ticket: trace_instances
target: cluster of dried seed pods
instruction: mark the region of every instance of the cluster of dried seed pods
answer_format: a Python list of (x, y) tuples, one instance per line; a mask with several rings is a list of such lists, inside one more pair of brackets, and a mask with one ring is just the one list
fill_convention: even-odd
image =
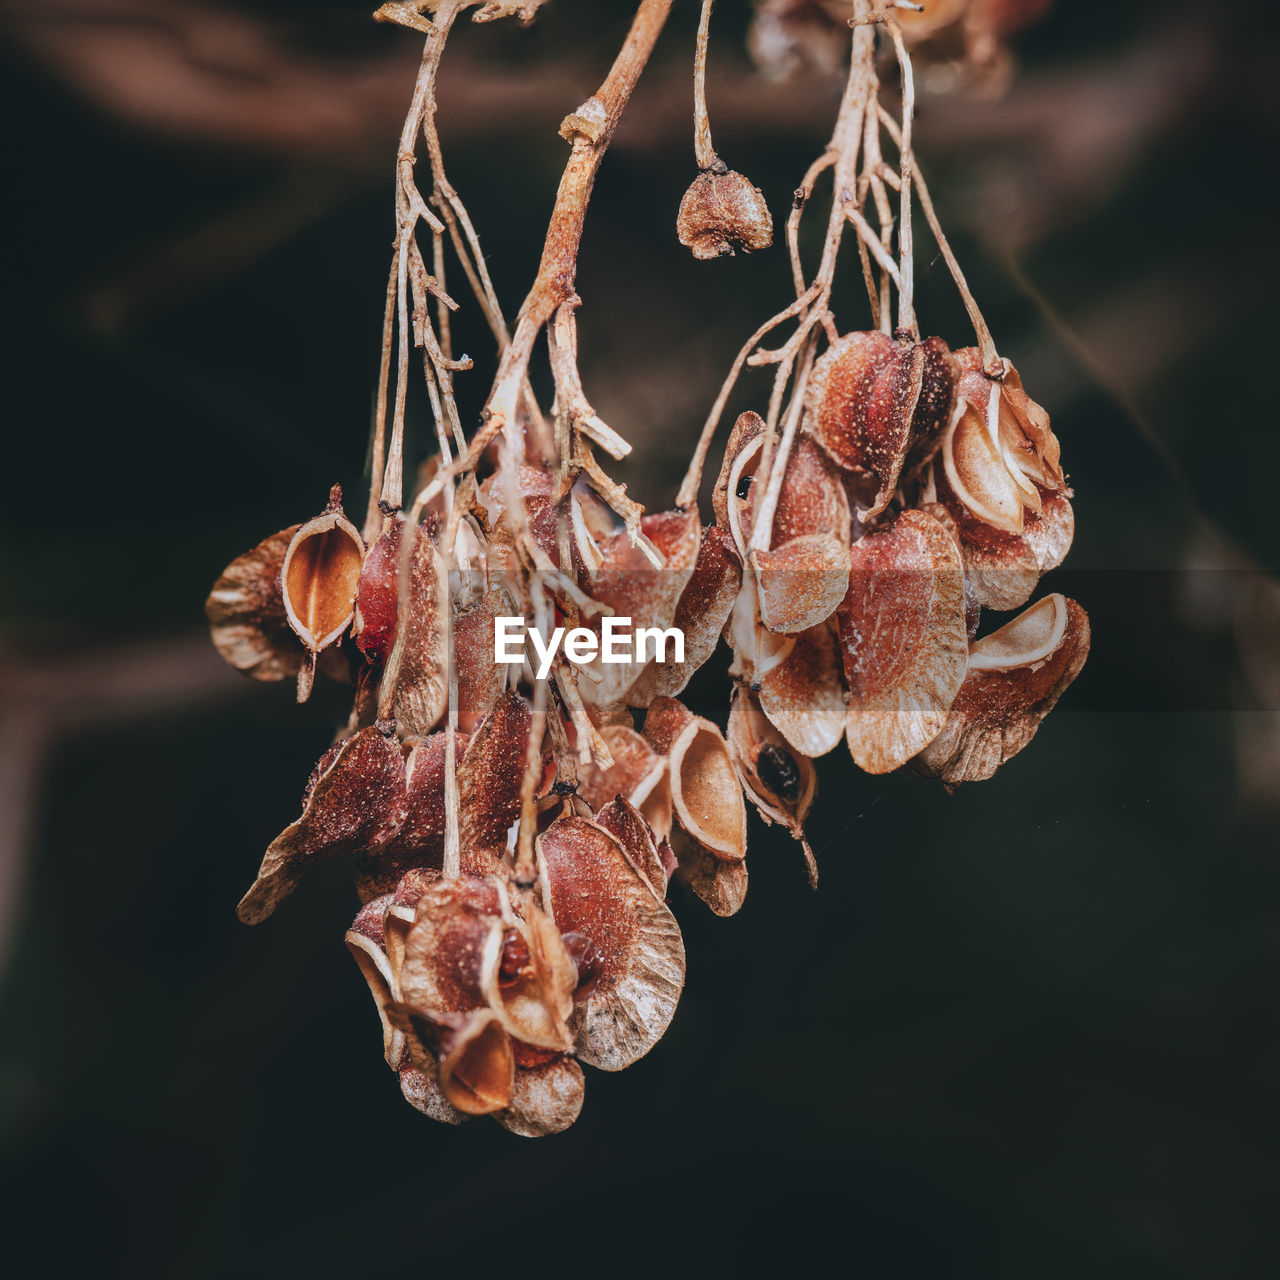
[[(356, 684), (350, 717), (305, 784), (301, 815), (270, 843), (238, 913), (247, 924), (268, 918), (315, 863), (350, 858), (360, 907), (345, 939), (377, 1003), (386, 1059), (411, 1105), (444, 1123), (487, 1114), (518, 1135), (554, 1134), (579, 1115), (586, 1066), (618, 1071), (648, 1052), (671, 1024), (685, 976), (684, 946), (670, 903), (686, 890), (721, 917), (738, 912), (747, 894), (748, 807), (800, 841), (813, 883), (818, 871), (804, 829), (816, 795), (815, 760), (845, 740), (855, 763), (873, 775), (906, 766), (951, 785), (987, 777), (1026, 744), (1086, 659), (1089, 622), (1077, 604), (1053, 594), (979, 640), (979, 612), (1021, 607), (1072, 542), (1071, 500), (1050, 423), (976, 318), (982, 351), (920, 338), (910, 307), (910, 232), (898, 231), (898, 263), (884, 185), (926, 198), (910, 156), (910, 93), (896, 132), (902, 161), (897, 175), (880, 159), (872, 23), (888, 24), (911, 84), (901, 33), (887, 9), (856, 0), (850, 75), (832, 145), (817, 164), (837, 170), (823, 266), (806, 286), (796, 243), (800, 199), (787, 226), (798, 297), (748, 342), (710, 416), (675, 507), (647, 514), (603, 471), (594, 450), (621, 458), (630, 446), (590, 408), (577, 367), (573, 259), (594, 172), (671, 1), (644, 0), (606, 82), (561, 127), (571, 149), (537, 281), (509, 333), (463, 205), (444, 175), (434, 123), (434, 76), (455, 18), (529, 17), (537, 6), (427, 0), (384, 6), (377, 16), (427, 32), (427, 44), (397, 163), (397, 229), (367, 515), (360, 531), (344, 515), (336, 486), (322, 514), (271, 536), (227, 567), (206, 603), (215, 645), (230, 663), (261, 681), (296, 677), (299, 701), (309, 696), (316, 672)], [(699, 177), (680, 211), (679, 236), (700, 258), (767, 245), (772, 229), (762, 195), (711, 151), (702, 85), (711, 5), (705, 0), (697, 55)], [(451, 352), (443, 275), (446, 238), (460, 258), (502, 351), (484, 422), (469, 444), (461, 433), (451, 379), (472, 362)], [(516, 617), (543, 639), (559, 626), (598, 638), (608, 617), (684, 637), (683, 655), (614, 663), (544, 650), (545, 663), (497, 661), (497, 620)], [(767, 414), (742, 413), (731, 432), (704, 526), (697, 505), (700, 471), (730, 388), (745, 362), (779, 366)], [(410, 349), (421, 348), (440, 451), (411, 507), (402, 510), (404, 410)], [(835, 251), (847, 223), (856, 228), (876, 329), (839, 335), (828, 305)], [(733, 654), (725, 728), (678, 700), (723, 637)], [(556, 395), (548, 423), (527, 381), (534, 339), (545, 326)], [(420, 133), (427, 140), (434, 186), (429, 204), (413, 182), (412, 150)], [(762, 335), (791, 319), (797, 331), (778, 353), (757, 348)], [(392, 349), (399, 355), (390, 433), (385, 431)], [(433, 234), (432, 271), (414, 239), (421, 224)], [(877, 232), (861, 213), (870, 198), (883, 225)], [(891, 331), (888, 306), (897, 288), (901, 323)]]

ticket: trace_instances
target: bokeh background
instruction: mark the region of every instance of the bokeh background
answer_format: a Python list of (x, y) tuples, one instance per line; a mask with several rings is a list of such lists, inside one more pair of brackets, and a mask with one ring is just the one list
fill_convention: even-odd
[[(416, 67), (417, 37), (367, 21), (371, 0), (6, 0), (0, 7), (5, 135), (5, 500), (0, 510), (0, 1211), (7, 1262), (48, 1275), (571, 1274), (719, 1274), (732, 1267), (902, 1277), (1242, 1277), (1280, 1274), (1274, 1209), (1280, 1168), (1280, 604), (1267, 570), (1278, 566), (1274, 154), (1280, 119), (1280, 54), (1264, 3), (1063, 0), (1017, 43), (1018, 72), (1004, 99), (924, 96), (916, 137), (945, 221), (1004, 350), (1052, 414), (1077, 493), (1077, 546), (1051, 584), (1083, 601), (1095, 626), (1091, 661), (1032, 746), (991, 781), (950, 795), (917, 779), (861, 777), (840, 751), (825, 760), (811, 834), (823, 875), (813, 895), (789, 838), (754, 827), (747, 906), (728, 922), (681, 898), (690, 978), (672, 1030), (650, 1057), (618, 1077), (590, 1072), (583, 1118), (565, 1136), (529, 1143), (482, 1122), (452, 1131), (409, 1110), (381, 1059), (376, 1014), (340, 939), (355, 905), (345, 868), (328, 868), (260, 929), (238, 926), (233, 908), (344, 710), (332, 686), (298, 709), (287, 687), (254, 685), (219, 664), (202, 629), (202, 599), (222, 565), (265, 534), (315, 512), (334, 479), (360, 495), (389, 247), (394, 146)], [(578, 273), (583, 373), (592, 402), (637, 445), (625, 478), (649, 504), (670, 502), (696, 429), (738, 343), (790, 288), (784, 253), (696, 264), (674, 240), (674, 210), (693, 172), (689, 118), (694, 3), (683, 0), (604, 164)], [(628, 4), (554, 0), (531, 29), (459, 27), (439, 94), (447, 165), (473, 214), (509, 315), (530, 283), (564, 149), (555, 126), (600, 80), (628, 18)], [(840, 85), (815, 75), (777, 87), (758, 79), (744, 51), (747, 5), (721, 0), (714, 25), (710, 93), (718, 150), (763, 187), (777, 218), (829, 128)], [(941, 263), (925, 249), (917, 302), (926, 327), (961, 346), (969, 334)], [(479, 408), (493, 351), (472, 307), (457, 330), (482, 371), (459, 380), (468, 413)], [(693, 686), (697, 709), (723, 716), (723, 662)], [(847, 328), (865, 324), (854, 271), (836, 302)], [(757, 374), (736, 407), (757, 403), (768, 383)]]

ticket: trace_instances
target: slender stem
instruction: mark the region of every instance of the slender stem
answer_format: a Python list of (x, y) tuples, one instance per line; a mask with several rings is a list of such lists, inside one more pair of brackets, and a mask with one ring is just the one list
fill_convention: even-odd
[(705, 83), (710, 17), (714, 0), (703, 0), (695, 51), (694, 74), (694, 142), (697, 167), (702, 171), (725, 172), (727, 167), (719, 158), (712, 144), (710, 124), (706, 101)]
[(537, 274), (518, 316), (512, 340), (504, 351), (487, 406), (489, 413), (501, 417), (511, 455), (519, 457), (520, 445), (516, 406), (536, 337), (561, 303), (575, 292), (577, 259), (586, 209), (598, 170), (618, 122), (666, 20), (673, 0), (641, 0), (622, 48), (596, 94), (561, 126), (572, 142), (572, 151), (560, 182)]
[(912, 134), (915, 103), (914, 77), (911, 59), (906, 49), (899, 23), (890, 16), (887, 24), (899, 63), (902, 86), (902, 125), (899, 143), (900, 209), (898, 234), (899, 242), (899, 328), (908, 331), (914, 339), (919, 333), (914, 310), (913, 289), (913, 231), (911, 207), (911, 194), (914, 158), (912, 144)]

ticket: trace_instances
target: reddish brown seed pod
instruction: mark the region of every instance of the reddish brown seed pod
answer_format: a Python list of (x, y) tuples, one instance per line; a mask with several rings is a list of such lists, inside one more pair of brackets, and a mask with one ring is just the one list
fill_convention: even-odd
[(365, 550), (360, 534), (342, 512), (340, 485), (333, 485), (325, 512), (299, 527), (290, 540), (281, 565), (281, 593), (286, 620), (301, 641), (309, 657), (298, 673), (298, 701), (306, 701), (314, 681), (316, 655), (339, 640), (353, 620), (355, 597)]
[[(285, 554), (301, 525), (294, 525), (270, 536), (229, 564), (215, 583), (204, 605), (214, 647), (228, 664), (257, 680), (275, 681), (296, 675), (309, 657), (287, 619), (280, 582)], [(341, 681), (349, 678), (348, 663), (340, 649), (331, 646), (320, 655), (319, 668), (324, 674)]]
[(772, 244), (772, 218), (762, 192), (741, 173), (731, 170), (723, 173), (708, 171), (698, 175), (683, 196), (677, 218), (676, 228), (680, 243), (691, 249), (695, 258), (705, 260), (766, 249)]
[(309, 864), (380, 846), (393, 834), (404, 818), (405, 768), (399, 744), (372, 725), (347, 738), (322, 760), (321, 770), (306, 794), (302, 816), (274, 840), (265, 853), (257, 878), (238, 906), (237, 915), (244, 924), (257, 924), (271, 914), (282, 899), (290, 893)]
[(611, 834), (585, 818), (567, 817), (556, 820), (536, 841), (550, 890), (552, 911), (558, 928), (587, 936), (601, 954), (594, 987), (575, 1013), (575, 1051), (581, 1060), (605, 1070), (621, 1070), (647, 1053), (670, 1025), (684, 981), (685, 957), (680, 931), (671, 913)]
[(639, 810), (619, 794), (612, 802), (599, 808), (595, 815), (595, 822), (617, 841), (628, 858), (646, 879), (656, 896), (664, 897), (669, 877), (661, 859), (653, 831)]
[(1025, 747), (1086, 662), (1090, 641), (1089, 621), (1083, 609), (1074, 601), (1056, 593), (1031, 606), (1011, 622), (971, 645), (967, 674), (944, 727), (916, 761), (919, 769), (952, 785), (989, 778), (1006, 761)]
[(363, 563), (357, 589), (355, 612), (355, 636), (357, 646), (369, 661), (379, 664), (385, 663), (394, 642), (398, 605), (401, 543), (404, 521), (398, 517), (393, 519), (369, 547)]
[(470, 740), (458, 770), (458, 783), (461, 802), (460, 828), (463, 847), (502, 847), (508, 829), (519, 815), (523, 775), (526, 767), (529, 737), (532, 729), (532, 710), (524, 698), (511, 691), (502, 696)]
[(748, 873), (745, 861), (724, 861), (701, 846), (681, 829), (674, 829), (669, 846), (676, 863), (674, 877), (682, 883), (717, 916), (728, 917), (737, 913), (743, 906), (748, 886)]
[(602, 769), (592, 761), (581, 764), (579, 772), (579, 794), (595, 811), (603, 808), (619, 795), (638, 810), (660, 841), (671, 831), (672, 809), (669, 767), (666, 757), (653, 749), (643, 736), (627, 725), (605, 724), (599, 731), (614, 761), (610, 768)]
[(519, 1067), (515, 1074), (509, 1106), (494, 1116), (498, 1123), (512, 1133), (525, 1137), (540, 1137), (562, 1132), (574, 1123), (581, 1111), (584, 1099), (585, 1085), (582, 1068), (570, 1055), (560, 1055), (548, 1061)]
[(681, 630), (685, 639), (684, 662), (649, 662), (626, 695), (629, 705), (646, 708), (657, 696), (675, 697), (685, 689), (693, 675), (713, 655), (742, 583), (742, 565), (727, 533), (717, 526), (704, 527), (693, 573), (679, 599), (672, 625)]
[(674, 819), (703, 848), (725, 861), (740, 861), (746, 856), (746, 810), (741, 788), (724, 737), (717, 726), (702, 717), (693, 716), (682, 704), (671, 698), (658, 698), (651, 703), (644, 725), (644, 736), (653, 748), (668, 757)]
[(864, 535), (854, 546), (849, 591), (837, 614), (845, 677), (850, 697), (845, 736), (855, 763), (868, 772), (878, 774), (896, 769), (928, 745), (942, 728), (965, 673), (968, 651), (962, 567), (959, 549), (947, 528), (926, 513), (907, 509), (882, 532)]
[(806, 392), (807, 426), (817, 442), (832, 460), (849, 475), (859, 503), (859, 519), (869, 519), (885, 511), (901, 478), (919, 470), (931, 458), (950, 416), (957, 366), (946, 344), (938, 337), (919, 342), (898, 340), (880, 332), (853, 332), (839, 339), (815, 364)]

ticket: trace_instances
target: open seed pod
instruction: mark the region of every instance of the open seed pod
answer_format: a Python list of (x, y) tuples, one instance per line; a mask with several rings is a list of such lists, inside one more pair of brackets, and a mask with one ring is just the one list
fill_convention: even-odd
[(290, 540), (281, 565), (281, 593), (286, 621), (301, 641), (308, 657), (298, 671), (298, 701), (303, 702), (309, 696), (314, 678), (317, 655), (339, 640), (353, 620), (354, 604), (365, 548), (359, 533), (343, 514), (341, 485), (333, 485), (325, 512), (297, 528)]
[(1041, 576), (1061, 563), (1070, 548), (1074, 533), (1074, 517), (1067, 491), (1055, 492), (1036, 488), (1042, 505), (1039, 513), (1024, 509), (1022, 533), (1008, 533), (979, 519), (960, 501), (948, 481), (945, 471), (935, 463), (934, 478), (938, 503), (951, 517), (963, 556), (967, 586), (978, 605), (1002, 611), (1021, 607), (1033, 594)]
[(384, 917), (392, 898), (389, 893), (367, 903), (357, 915), (346, 935), (346, 944), (366, 980), (375, 1002), (383, 1031), (384, 1056), (392, 1070), (398, 1070), (405, 1053), (404, 1034), (392, 1025), (386, 1013), (386, 1007), (394, 998), (392, 993), (394, 980), (385, 948)]
[[(301, 526), (296, 524), (269, 537), (228, 565), (214, 585), (206, 601), (205, 610), (215, 648), (227, 663), (258, 681), (277, 681), (297, 674), (309, 658), (287, 619), (279, 577), (286, 552)], [(339, 648), (331, 647), (320, 654), (319, 669), (333, 679), (349, 679), (348, 662)]]
[(564, 1053), (572, 1048), (573, 1038), (568, 1022), (574, 1008), (574, 993), (579, 984), (579, 972), (565, 945), (558, 926), (537, 903), (525, 901), (518, 916), (503, 891), (504, 942), (496, 990), (491, 993), (491, 1004), (498, 1010), (506, 1030), (520, 1046), (546, 1053)]
[(953, 495), (974, 517), (998, 530), (1015, 535), (1023, 534), (1025, 513), (1042, 514), (1042, 492), (1060, 493), (1067, 489), (1060, 465), (1060, 445), (1050, 426), (1048, 414), (1025, 393), (1016, 370), (1008, 366), (1003, 382), (986, 377), (976, 349), (971, 348), (955, 353), (960, 372), (955, 407), (941, 449), (942, 472)]
[(241, 922), (254, 925), (268, 917), (297, 884), (307, 865), (375, 847), (387, 841), (403, 820), (405, 809), (405, 766), (398, 741), (371, 725), (344, 740), (323, 757), (304, 801), (303, 815), (274, 840), (265, 853), (257, 878), (236, 909)]
[(647, 1053), (670, 1025), (683, 986), (685, 970), (684, 946), (674, 917), (618, 841), (596, 823), (580, 817), (557, 819), (537, 840), (537, 849), (550, 891), (551, 907), (558, 930), (582, 934), (594, 944), (600, 957), (590, 992), (575, 1014), (575, 1051), (581, 1060), (605, 1070), (621, 1070)]
[(683, 196), (677, 218), (676, 228), (680, 243), (691, 249), (695, 258), (705, 260), (732, 255), (737, 251), (748, 253), (770, 247), (772, 240), (772, 218), (762, 192), (741, 173), (732, 170), (725, 172), (704, 171), (698, 175)]
[[(397, 602), (395, 638), (388, 655), (380, 693), (379, 716), (394, 720), (401, 734), (427, 735), (437, 725), (446, 708), (448, 692), (446, 624), (445, 611), (448, 607), (447, 575), (426, 528), (413, 529), (413, 546), (405, 548), (403, 541), (412, 531), (403, 525), (397, 569)], [(407, 597), (403, 589), (407, 580)]]
[[(717, 524), (732, 534), (735, 546), (743, 557), (746, 553), (746, 543), (737, 520), (737, 507), (748, 497), (748, 483), (754, 475), (759, 459), (759, 443), (766, 429), (765, 421), (751, 410), (738, 415), (730, 434), (721, 467), (713, 489), (712, 503)], [(730, 496), (736, 499), (735, 510), (732, 519), (730, 513)]]
[(851, 476), (851, 486), (859, 501), (859, 519), (877, 516), (886, 509), (902, 476), (908, 476), (929, 461), (950, 415), (956, 372), (955, 361), (943, 340), (933, 337), (922, 342), (900, 341), (878, 332), (852, 332), (839, 339), (815, 364), (806, 390), (807, 426), (826, 454)]
[(657, 697), (651, 704), (644, 724), (644, 736), (653, 748), (668, 757), (673, 811), (676, 821), (703, 848), (726, 861), (741, 861), (746, 855), (746, 811), (742, 791), (725, 740), (718, 727), (702, 717), (695, 717), (677, 700)]
[[(630, 541), (626, 531), (615, 532), (600, 548), (602, 565), (585, 575), (585, 585), (593, 599), (619, 617), (631, 618), (630, 635), (642, 627), (665, 630), (673, 626), (680, 599), (694, 572), (703, 531), (696, 510), (658, 512), (641, 518), (641, 530), (663, 556), (665, 566), (656, 569)], [(605, 663), (600, 655), (582, 668), (587, 677), (579, 683), (584, 700), (603, 705), (624, 700), (644, 669), (640, 661)], [(584, 620), (584, 625), (599, 631), (599, 618)], [(650, 645), (645, 650), (652, 657)]]
[(629, 860), (642, 874), (655, 894), (660, 898), (665, 895), (669, 875), (663, 863), (653, 831), (638, 810), (619, 794), (612, 802), (599, 808), (595, 815), (595, 823), (616, 840)]
[(845, 735), (854, 761), (865, 771), (879, 775), (899, 767), (930, 743), (942, 727), (965, 675), (968, 650), (961, 555), (952, 535), (938, 520), (921, 511), (905, 510), (882, 532), (866, 534), (854, 546), (849, 592), (837, 613), (844, 671), (850, 697)]
[(803, 832), (803, 822), (811, 807), (816, 793), (816, 770), (808, 757), (794, 750), (768, 720), (750, 691), (737, 690), (732, 703), (726, 733), (726, 741), (745, 794), (768, 824), (777, 822), (787, 827), (804, 848), (812, 884), (816, 884), (816, 864)]
[(669, 769), (666, 757), (657, 751), (635, 730), (624, 725), (605, 724), (599, 730), (615, 762), (609, 769), (601, 769), (591, 761), (579, 766), (579, 794), (597, 812), (619, 795), (640, 812), (659, 840), (671, 831), (672, 807)]
[(1091, 635), (1087, 615), (1076, 602), (1056, 593), (1043, 599), (995, 632), (975, 642), (970, 649), (968, 672), (942, 730), (917, 759), (918, 768), (952, 785), (989, 778), (1003, 764), (1031, 741), (1043, 720), (1086, 663)]
[(685, 636), (685, 658), (683, 662), (649, 662), (626, 695), (629, 703), (637, 707), (647, 707), (657, 695), (674, 697), (685, 689), (693, 675), (713, 654), (732, 609), (742, 582), (742, 566), (726, 532), (718, 526), (706, 526), (703, 532), (693, 574), (680, 597), (673, 623)]

